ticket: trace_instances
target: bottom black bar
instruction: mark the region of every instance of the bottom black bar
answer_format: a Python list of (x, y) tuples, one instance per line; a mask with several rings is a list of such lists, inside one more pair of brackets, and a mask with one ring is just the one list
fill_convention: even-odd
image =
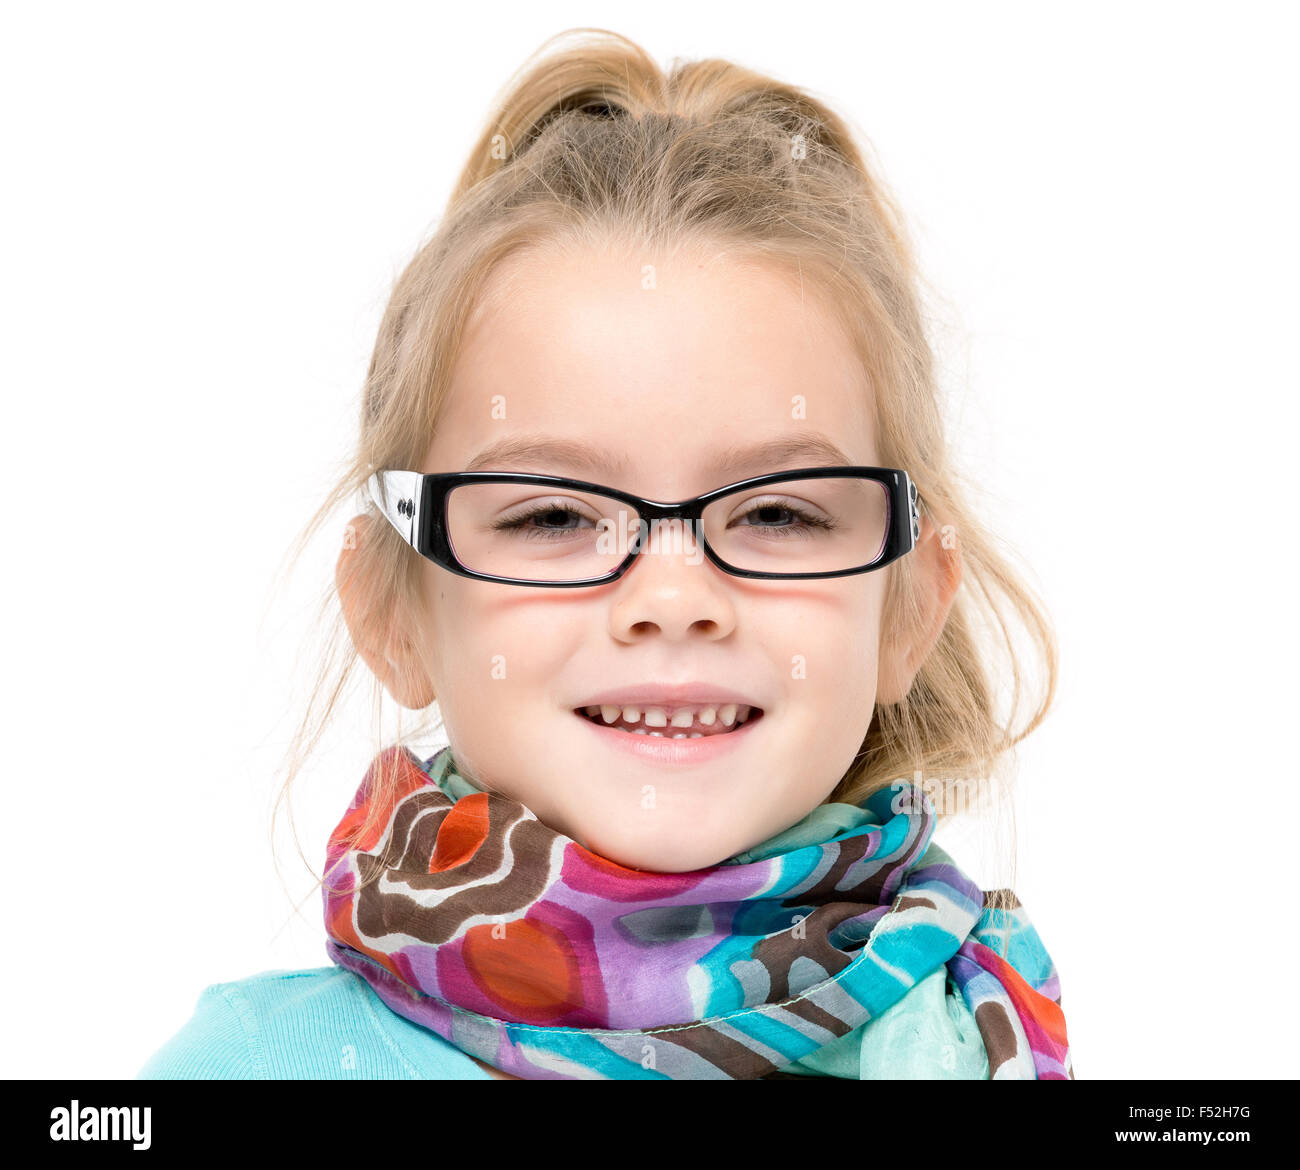
[[(40, 1153), (73, 1150), (94, 1158), (112, 1149), (135, 1157), (270, 1153), (353, 1155), (408, 1148), (433, 1158), (448, 1153), (447, 1139), (487, 1138), (484, 1156), (495, 1158), (515, 1140), (525, 1152), (563, 1154), (567, 1149), (611, 1159), (656, 1147), (662, 1156), (680, 1152), (713, 1129), (722, 1145), (785, 1134), (812, 1154), (830, 1142), (864, 1154), (886, 1144), (919, 1149), (1007, 1149), (1006, 1141), (1043, 1142), (1041, 1152), (1100, 1153), (1122, 1147), (1217, 1148), (1286, 1141), (1286, 1121), (1296, 1118), (1292, 1081), (1086, 1081), (1010, 1084), (899, 1081), (862, 1083), (809, 1077), (799, 1088), (743, 1088), (736, 1084), (603, 1082), (593, 1089), (573, 1082), (527, 1087), (519, 1082), (229, 1081), (10, 1081), (4, 1090), (5, 1146)], [(504, 1098), (498, 1084), (514, 1084)]]

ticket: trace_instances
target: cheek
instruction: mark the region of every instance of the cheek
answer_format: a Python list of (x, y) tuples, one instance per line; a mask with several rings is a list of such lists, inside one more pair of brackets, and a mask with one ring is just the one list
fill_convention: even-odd
[(886, 579), (884, 573), (864, 575), (863, 587), (845, 600), (842, 612), (842, 628), (845, 634), (845, 652), (867, 669), (874, 670), (879, 660)]
[(427, 653), (455, 707), (467, 713), (473, 705), (494, 713), (510, 703), (524, 717), (538, 699), (545, 700), (565, 665), (585, 645), (583, 624), (562, 608), (545, 606), (523, 590), (466, 581), (467, 589), (448, 583), (439, 593), (438, 605), (431, 622)]
[(802, 659), (810, 674), (815, 663), (823, 670), (851, 675), (874, 670), (878, 659), (881, 631), (879, 590), (841, 588), (835, 591), (789, 599), (770, 608), (762, 617), (762, 639), (773, 647), (775, 656), (793, 664)]

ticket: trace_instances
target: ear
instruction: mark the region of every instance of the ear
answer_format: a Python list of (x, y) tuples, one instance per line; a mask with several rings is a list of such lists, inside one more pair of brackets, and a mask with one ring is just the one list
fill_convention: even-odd
[(952, 606), (963, 572), (961, 557), (955, 539), (947, 541), (953, 547), (947, 548), (929, 515), (922, 514), (920, 539), (910, 554), (921, 616), (919, 626), (882, 645), (877, 684), (877, 702), (887, 704), (900, 702), (910, 689), (917, 672), (939, 638)]
[(378, 591), (366, 576), (367, 542), (374, 536), (373, 517), (363, 514), (354, 517), (347, 526), (335, 571), (335, 580), (345, 621), (354, 645), (365, 663), (395, 701), (408, 709), (419, 710), (428, 706), (435, 700), (435, 692), (402, 621), (403, 616), (395, 606), (387, 612), (379, 612)]

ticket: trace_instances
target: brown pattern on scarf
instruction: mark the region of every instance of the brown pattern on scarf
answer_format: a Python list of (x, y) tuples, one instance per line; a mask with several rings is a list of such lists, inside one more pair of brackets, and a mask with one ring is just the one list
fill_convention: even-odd
[[(786, 899), (787, 903), (804, 904), (841, 901), (851, 896), (863, 903), (878, 905), (884, 902), (883, 894), (884, 888), (897, 870), (906, 866), (912, 842), (908, 842), (902, 856), (882, 860), (867, 856), (879, 842), (878, 834), (868, 833), (838, 843), (838, 856), (823, 876), (809, 889), (794, 892)], [(851, 866), (864, 860), (877, 862), (876, 870), (849, 890), (836, 888)]]
[(684, 1029), (647, 1034), (652, 1043), (670, 1043), (693, 1053), (715, 1066), (726, 1077), (743, 1080), (764, 1078), (782, 1066), (775, 1065), (740, 1041), (710, 1027), (692, 1027)]
[[(762, 963), (772, 984), (766, 1002), (776, 1003), (792, 1015), (826, 1030), (839, 1039), (861, 1024), (849, 1024), (809, 997), (793, 999), (788, 979), (791, 966), (798, 957), (814, 959), (833, 977), (858, 957), (842, 953), (829, 942), (828, 935), (841, 923), (865, 912), (861, 904), (824, 904), (804, 919), (805, 937), (797, 940), (789, 929), (761, 941), (755, 948), (751, 958)], [(810, 1079), (799, 1075), (779, 1072), (780, 1068), (736, 1040), (707, 1028), (691, 1028), (654, 1035), (655, 1041), (674, 1043), (731, 1072), (738, 1079)], [(898, 913), (916, 906), (935, 908), (930, 898), (899, 896), (890, 913)], [(845, 867), (837, 865), (831, 869), (843, 874)]]
[[(389, 885), (396, 879), (415, 892), (457, 888), (489, 878), (500, 870), (508, 850), (516, 856), (534, 855), (549, 848), (556, 834), (550, 828), (528, 815), (522, 805), (500, 801), (486, 801), (489, 828), (476, 851), (462, 863), (444, 871), (427, 872), (440, 830), (452, 807), (448, 797), (438, 789), (414, 793), (399, 807), (384, 855), (359, 854), (355, 860), (362, 881), (368, 881), (376, 870), (388, 870)], [(478, 915), (507, 916), (526, 909), (544, 893), (550, 876), (544, 871), (529, 871), (528, 867), (513, 866), (498, 880), (460, 890), (436, 906), (427, 909), (398, 889), (384, 890), (373, 880), (356, 895), (356, 923), (366, 937), (377, 938), (392, 933), (404, 933), (426, 943), (442, 943), (456, 936), (465, 922)]]
[(1014, 1060), (1018, 1050), (1017, 1038), (1013, 1027), (1004, 1009), (998, 1004), (986, 1002), (979, 1005), (975, 1012), (975, 1020), (983, 1041), (988, 1058), (990, 1079), (994, 1077), (998, 1068), (1008, 1060)]

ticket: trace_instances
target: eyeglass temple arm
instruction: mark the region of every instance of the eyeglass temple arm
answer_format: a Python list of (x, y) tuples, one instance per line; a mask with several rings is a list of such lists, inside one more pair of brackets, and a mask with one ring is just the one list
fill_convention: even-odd
[(381, 512), (411, 547), (418, 549), (418, 530), (423, 479), (421, 473), (401, 470), (391, 470), (373, 473), (367, 482), (370, 496)]
[(905, 470), (903, 475), (907, 490), (909, 513), (909, 523), (910, 543), (907, 551), (911, 551), (915, 546), (920, 536), (920, 513), (917, 489), (915, 484)]

